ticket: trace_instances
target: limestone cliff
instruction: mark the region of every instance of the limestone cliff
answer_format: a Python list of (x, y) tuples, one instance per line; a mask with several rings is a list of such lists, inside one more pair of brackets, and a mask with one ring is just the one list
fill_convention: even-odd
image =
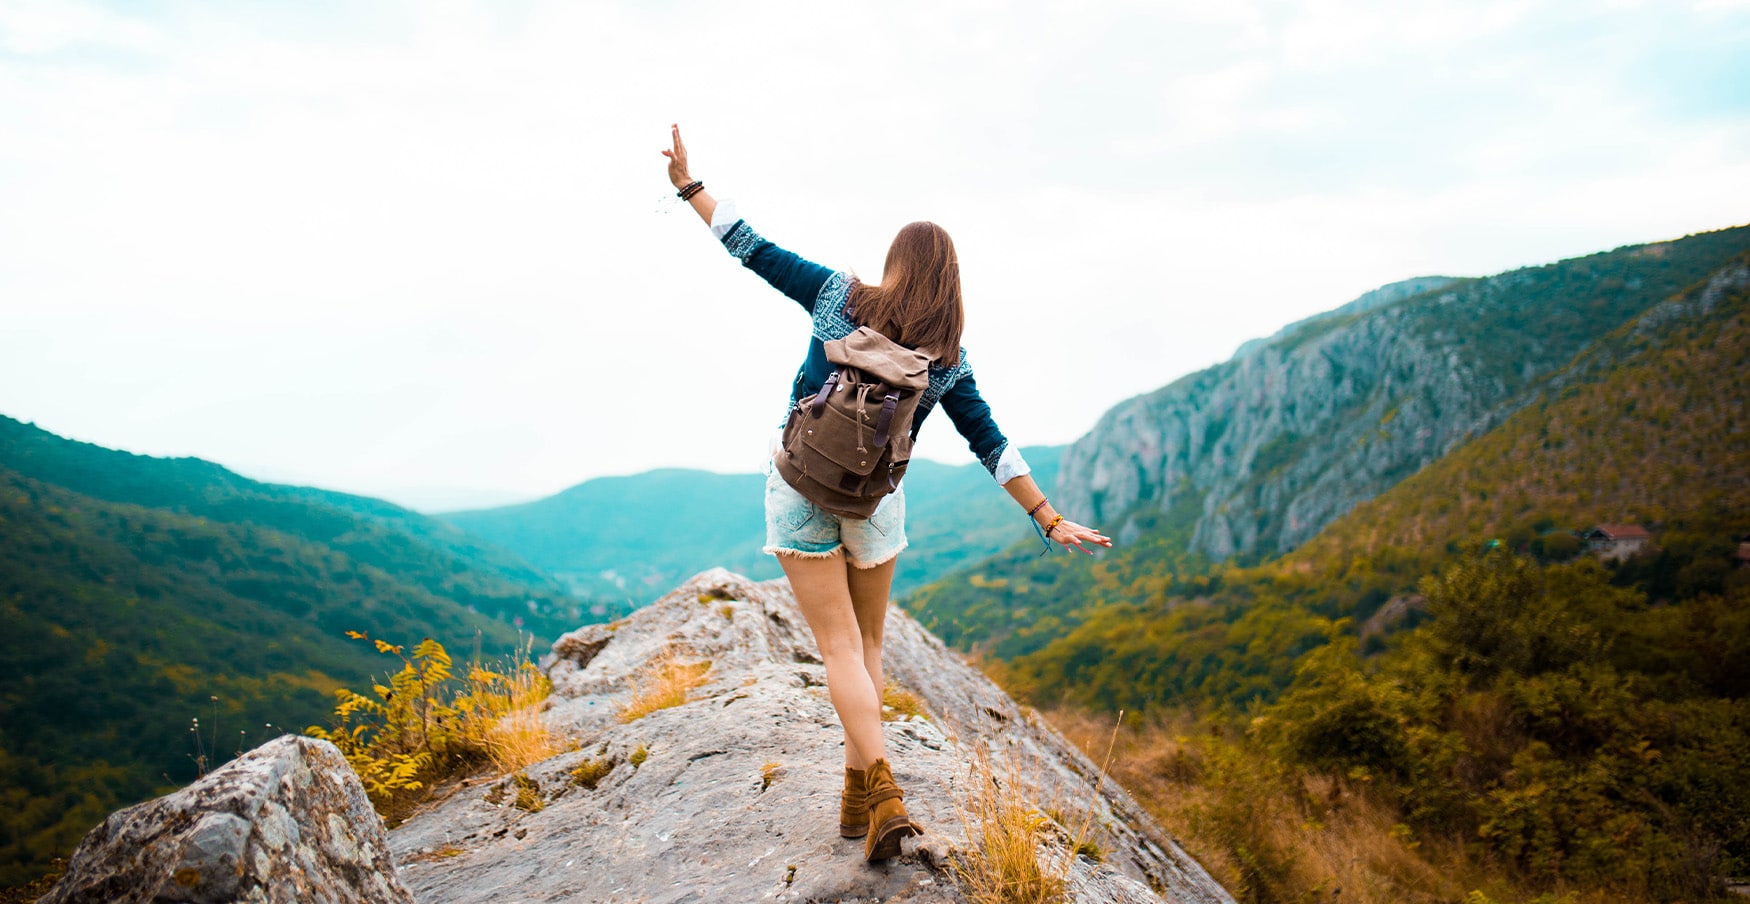
[(1655, 245), (1638, 246), (1475, 280), (1428, 278), (1385, 286), (1342, 307), (1242, 346), (1234, 358), (1114, 407), (1063, 455), (1057, 499), (1066, 514), (1117, 530), (1122, 540), (1166, 516), (1192, 520), (1191, 548), (1213, 558), (1286, 552), (1312, 536), (1323, 526), (1523, 407), (1595, 340), (1713, 272), (1750, 245), (1750, 229), (1740, 227)]

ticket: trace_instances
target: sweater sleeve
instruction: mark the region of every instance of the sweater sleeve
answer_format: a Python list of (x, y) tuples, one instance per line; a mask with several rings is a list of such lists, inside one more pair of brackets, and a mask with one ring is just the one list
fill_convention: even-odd
[(730, 254), (740, 260), (744, 266), (759, 275), (775, 288), (797, 302), (812, 316), (816, 298), (834, 271), (805, 259), (765, 239), (742, 219), (735, 217), (732, 202), (721, 201), (710, 225)]
[(942, 396), (941, 403), (959, 433), (967, 440), (972, 452), (1000, 484), (1031, 471), (1018, 451), (1012, 447), (995, 422), (988, 405), (979, 394), (970, 366), (965, 364), (963, 349), (961, 371), (958, 378)]

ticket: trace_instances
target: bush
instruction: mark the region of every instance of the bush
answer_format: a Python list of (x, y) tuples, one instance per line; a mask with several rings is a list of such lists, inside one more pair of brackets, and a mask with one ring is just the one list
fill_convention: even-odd
[(439, 642), (427, 636), (407, 656), (403, 647), (350, 630), (350, 638), (371, 641), (380, 653), (396, 656), (404, 665), (385, 685), (373, 684), (371, 697), (343, 688), (336, 691), (338, 702), (331, 727), (309, 726), (305, 734), (335, 743), (359, 777), (374, 806), (388, 819), (410, 794), (427, 788), (432, 782), (488, 763), (519, 768), (528, 757), (543, 758), (554, 750), (535, 709), (550, 692), (551, 686), (527, 658), (526, 646), (502, 671), (475, 663), (458, 689), (455, 685), (451, 658)]

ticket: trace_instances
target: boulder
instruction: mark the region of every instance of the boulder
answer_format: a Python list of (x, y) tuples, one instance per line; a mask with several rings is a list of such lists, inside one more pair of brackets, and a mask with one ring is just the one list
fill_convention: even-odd
[(286, 734), (242, 755), (175, 793), (116, 811), (86, 836), (72, 854), (65, 874), (37, 904), (130, 904), (134, 902), (282, 902), (289, 904), (372, 902), (411, 904), (415, 899), (397, 877), (385, 829), (354, 772), (332, 743)]

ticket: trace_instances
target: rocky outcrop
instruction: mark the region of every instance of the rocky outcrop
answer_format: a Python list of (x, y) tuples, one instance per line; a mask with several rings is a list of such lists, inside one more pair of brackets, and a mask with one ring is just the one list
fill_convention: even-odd
[[(545, 720), (575, 748), (489, 785), (469, 785), (393, 829), (389, 838), (404, 879), (421, 902), (574, 901), (585, 902), (800, 901), (964, 902), (950, 858), (968, 847), (965, 802), (976, 784), (980, 750), (995, 760), (1005, 794), (1024, 794), (1052, 818), (1039, 836), (1039, 862), (1066, 874), (1073, 900), (1084, 902), (1226, 902), (1232, 900), (1122, 789), (1100, 779), (1096, 765), (896, 608), (890, 610), (884, 659), (888, 677), (917, 696), (923, 713), (884, 723), (889, 754), (912, 816), (928, 829), (893, 859), (877, 866), (863, 862), (861, 841), (841, 839), (836, 830), (843, 773), (842, 735), (813, 638), (785, 581), (755, 583), (720, 569), (698, 576), (670, 595), (615, 624), (587, 626), (562, 637), (542, 663), (555, 685)], [(701, 664), (704, 678), (685, 703), (622, 722), (620, 712), (663, 661)], [(1103, 858), (1072, 854), (1069, 836), (1086, 822)], [(1007, 786), (1009, 762), (1024, 776), (1021, 787)]]
[(286, 735), (258, 747), (175, 793), (117, 811), (89, 833), (71, 855), (66, 874), (38, 904), (124, 904), (159, 901), (226, 902), (413, 904), (414, 896), (398, 881), (384, 826), (340, 751), (324, 740)]
[(1750, 231), (1734, 228), (1661, 245), (1640, 246), (1476, 280), (1419, 279), (1386, 286), (1339, 308), (1244, 345), (1232, 359), (1116, 406), (1064, 453), (1055, 499), (1070, 517), (1105, 526), (1123, 540), (1164, 519), (1190, 526), (1191, 548), (1217, 560), (1245, 553), (1274, 554), (1291, 550), (1362, 501), (1372, 498), (1470, 438), (1492, 428), (1547, 390), (1581, 353), (1621, 324), (1629, 323), (1726, 265), (1750, 243)]
[[(1198, 509), (1191, 547), (1217, 560), (1249, 551), (1279, 552), (1294, 547), (1362, 500), (1372, 497), (1509, 413), (1508, 388), (1407, 327), (1410, 307), (1382, 308), (1364, 298), (1355, 302), (1366, 313), (1318, 318), (1249, 349), (1229, 361), (1117, 406), (1065, 453), (1058, 493), (1071, 516), (1118, 527), (1120, 540), (1146, 510), (1167, 511), (1189, 499)], [(1456, 294), (1427, 298), (1429, 304), (1453, 304)]]
[[(889, 610), (885, 654), (888, 677), (915, 696), (917, 711), (884, 723), (888, 754), (912, 817), (926, 829), (895, 858), (873, 866), (862, 859), (862, 842), (838, 836), (838, 807), (843, 778), (842, 736), (817, 648), (786, 581), (758, 583), (716, 568), (618, 623), (586, 626), (562, 637), (541, 663), (554, 685), (542, 716), (567, 749), (514, 775), (457, 784), (387, 834), (345, 758), (328, 741), (283, 735), (173, 794), (118, 811), (87, 836), (42, 904), (85, 902), (360, 902), (454, 904), (513, 901), (658, 902), (726, 901), (965, 902), (959, 871), (980, 831), (969, 804), (992, 777), (1002, 797), (1017, 797), (1038, 809), (1036, 863), (1064, 881), (1069, 900), (1083, 904), (1231, 904), (1232, 900), (1123, 790), (1102, 778), (1094, 763), (896, 608)], [(703, 679), (681, 702), (629, 719), (624, 709), (665, 662)]]

